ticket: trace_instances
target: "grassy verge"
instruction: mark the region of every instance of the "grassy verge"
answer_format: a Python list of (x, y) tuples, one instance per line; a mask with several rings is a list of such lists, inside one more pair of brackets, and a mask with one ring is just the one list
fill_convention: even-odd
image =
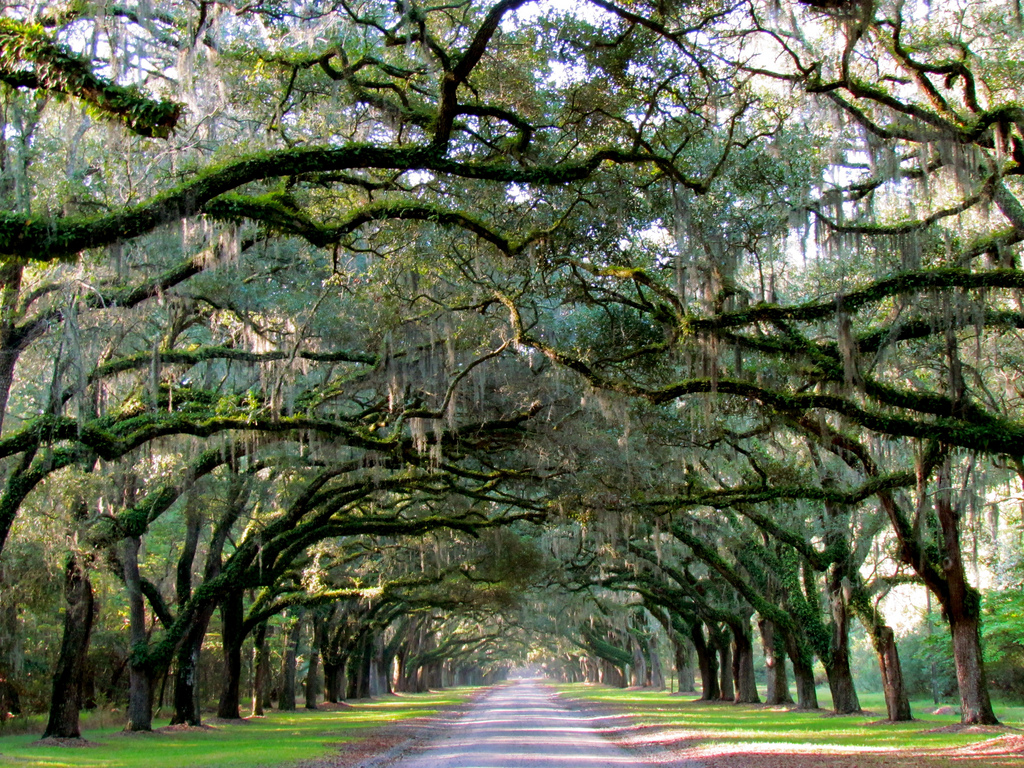
[[(658, 742), (682, 751), (685, 756), (719, 765), (783, 765), (792, 768), (807, 766), (878, 766), (904, 764), (919, 766), (959, 765), (973, 758), (987, 766), (1024, 764), (1020, 756), (1007, 758), (988, 752), (980, 743), (1007, 734), (1005, 730), (957, 727), (959, 716), (926, 714), (926, 710), (935, 708), (930, 702), (914, 702), (915, 722), (894, 724), (881, 722), (885, 711), (881, 694), (861, 696), (862, 706), (871, 711), (863, 715), (835, 717), (825, 712), (801, 712), (769, 707), (700, 702), (691, 697), (641, 690), (626, 690), (584, 685), (559, 685), (561, 697), (629, 715), (633, 725), (619, 734), (628, 740)], [(1024, 725), (1024, 706), (999, 706), (996, 713), (1008, 726), (1020, 728)], [(824, 707), (829, 703), (828, 697), (819, 695)]]
[(218, 723), (208, 728), (159, 731), (148, 734), (125, 734), (114, 728), (88, 729), (88, 721), (82, 735), (91, 745), (82, 747), (35, 746), (38, 734), (0, 737), (0, 765), (15, 765), (27, 768), (199, 768), (249, 768), (280, 765), (320, 757), (337, 750), (338, 746), (367, 735), (371, 730), (400, 720), (432, 714), (440, 709), (458, 704), (469, 696), (471, 689), (456, 689), (435, 693), (384, 697), (376, 701), (354, 702), (351, 707), (334, 711), (273, 712), (263, 718), (256, 718), (235, 724)]

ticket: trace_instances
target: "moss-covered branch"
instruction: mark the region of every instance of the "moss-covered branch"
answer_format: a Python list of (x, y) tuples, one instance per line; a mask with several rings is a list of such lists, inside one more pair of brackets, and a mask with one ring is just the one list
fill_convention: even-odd
[(604, 162), (623, 164), (661, 164), (663, 160), (647, 153), (605, 149), (579, 160), (526, 167), (511, 163), (461, 161), (449, 159), (436, 147), (389, 148), (371, 144), (351, 144), (341, 147), (302, 147), (253, 155), (199, 173), (191, 180), (150, 200), (117, 213), (91, 218), (48, 218), (0, 212), (0, 254), (38, 261), (49, 261), (74, 258), (80, 251), (138, 237), (162, 225), (201, 213), (212, 200), (251, 182), (286, 176), (356, 169), (421, 170), (462, 178), (534, 185), (561, 185), (585, 179)]
[(839, 294), (825, 301), (813, 301), (791, 306), (771, 304), (759, 304), (742, 311), (726, 313), (712, 317), (690, 317), (683, 320), (682, 331), (694, 334), (747, 326), (762, 322), (792, 321), (809, 322), (834, 318), (838, 311), (853, 313), (868, 305), (894, 296), (912, 294), (933, 290), (954, 289), (976, 290), (990, 288), (1024, 289), (1024, 272), (1007, 269), (980, 271), (951, 267), (910, 272), (879, 280), (863, 288), (843, 294)]
[(182, 110), (181, 105), (170, 101), (159, 101), (148, 98), (137, 88), (119, 86), (96, 76), (88, 62), (52, 40), (42, 28), (7, 18), (0, 18), (0, 79), (15, 87), (41, 89), (84, 100), (99, 116), (119, 121), (132, 131), (142, 136), (166, 138), (177, 124)]

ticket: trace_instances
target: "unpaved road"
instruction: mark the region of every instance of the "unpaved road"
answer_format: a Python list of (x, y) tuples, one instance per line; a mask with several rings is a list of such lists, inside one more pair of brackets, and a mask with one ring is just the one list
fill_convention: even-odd
[(442, 738), (394, 763), (393, 768), (643, 768), (651, 765), (602, 737), (587, 714), (564, 709), (553, 694), (533, 681), (526, 680), (510, 685), (497, 687), (476, 701), (468, 713), (447, 730)]

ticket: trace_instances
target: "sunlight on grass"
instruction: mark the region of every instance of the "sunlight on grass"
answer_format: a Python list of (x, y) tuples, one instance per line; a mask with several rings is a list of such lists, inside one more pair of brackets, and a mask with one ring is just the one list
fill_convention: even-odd
[[(957, 715), (931, 715), (926, 711), (935, 707), (929, 702), (913, 702), (913, 709), (918, 721), (894, 724), (880, 721), (886, 716), (882, 694), (866, 694), (860, 698), (867, 714), (850, 716), (832, 716), (827, 711), (801, 712), (775, 708), (694, 701), (694, 696), (670, 695), (664, 692), (617, 689), (576, 684), (556, 686), (563, 697), (608, 705), (631, 714), (639, 723), (663, 727), (676, 732), (679, 738), (733, 745), (752, 744), (829, 745), (846, 749), (865, 748), (873, 750), (931, 750), (957, 747), (990, 738), (995, 734), (984, 732), (934, 733), (935, 729), (960, 723)], [(997, 714), (1008, 725), (1021, 728), (1024, 706), (1003, 706), (997, 708)], [(830, 699), (819, 692), (819, 701), (825, 706), (830, 704)]]
[(319, 757), (332, 752), (339, 745), (365, 735), (368, 730), (396, 721), (433, 714), (439, 709), (460, 703), (468, 697), (472, 689), (464, 688), (436, 693), (384, 697), (376, 701), (356, 702), (349, 708), (333, 711), (272, 712), (266, 717), (235, 724), (218, 724), (208, 729), (127, 735), (116, 729), (84, 730), (83, 735), (94, 746), (67, 748), (34, 745), (38, 735), (0, 737), (0, 765), (15, 765), (30, 768), (178, 768), (185, 766), (197, 768), (250, 768), (275, 765)]

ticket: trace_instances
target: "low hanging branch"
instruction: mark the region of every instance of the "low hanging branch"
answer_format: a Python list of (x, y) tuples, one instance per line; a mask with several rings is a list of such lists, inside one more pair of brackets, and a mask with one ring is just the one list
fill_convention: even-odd
[(13, 87), (43, 90), (83, 100), (99, 116), (121, 122), (131, 131), (144, 137), (167, 138), (176, 126), (181, 116), (182, 105), (170, 101), (149, 99), (137, 88), (116, 85), (94, 74), (88, 62), (49, 38), (40, 27), (5, 18), (0, 20), (0, 80)]
[(36, 261), (74, 260), (81, 251), (139, 237), (163, 225), (206, 212), (206, 206), (216, 198), (252, 182), (281, 177), (358, 169), (402, 171), (423, 170), (460, 178), (529, 185), (562, 185), (586, 179), (603, 164), (654, 164), (660, 166), (669, 161), (648, 153), (603, 149), (579, 159), (527, 167), (512, 163), (450, 160), (437, 146), (383, 147), (372, 144), (352, 144), (340, 147), (302, 147), (248, 156), (199, 173), (189, 181), (139, 204), (113, 214), (90, 218), (82, 217), (52, 218), (0, 212), (0, 254)]

